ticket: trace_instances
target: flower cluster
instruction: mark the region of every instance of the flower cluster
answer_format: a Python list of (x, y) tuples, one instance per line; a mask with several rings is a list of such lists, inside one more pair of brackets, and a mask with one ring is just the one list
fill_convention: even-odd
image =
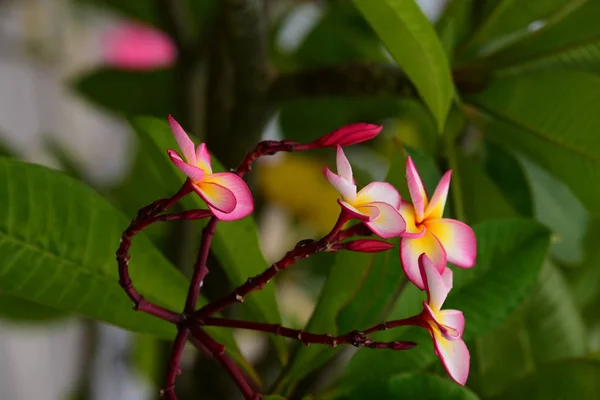
[[(423, 310), (418, 316), (407, 319), (412, 324), (426, 328), (432, 337), (435, 349), (449, 375), (459, 384), (464, 385), (467, 379), (469, 370), (469, 353), (462, 338), (465, 321), (462, 312), (455, 310), (440, 310), (452, 286), (452, 271), (447, 267), (448, 262), (460, 267), (469, 268), (474, 266), (476, 257), (476, 242), (474, 232), (468, 225), (453, 219), (443, 218), (450, 183), (451, 171), (444, 173), (430, 200), (412, 159), (408, 157), (406, 169), (407, 184), (412, 202), (403, 200), (395, 187), (385, 182), (371, 182), (358, 191), (351, 167), (342, 147), (367, 140), (377, 135), (382, 127), (369, 124), (353, 124), (337, 130), (309, 144), (301, 144), (287, 141), (270, 143), (278, 151), (297, 151), (320, 147), (337, 147), (337, 174), (325, 167), (325, 177), (340, 194), (341, 214), (335, 229), (326, 241), (329, 251), (346, 250), (368, 252), (384, 251), (393, 247), (390, 243), (367, 239), (345, 242), (332, 242), (343, 225), (350, 219), (357, 219), (374, 234), (384, 239), (400, 237), (399, 255), (406, 277), (427, 295)], [(167, 150), (171, 160), (188, 178), (187, 183), (206, 203), (213, 216), (224, 221), (240, 219), (252, 213), (254, 206), (250, 190), (238, 172), (213, 173), (210, 156), (204, 143), (196, 147), (181, 127), (173, 118), (169, 117), (171, 129), (184, 157), (172, 150)], [(251, 153), (247, 159), (251, 161), (257, 157)], [(219, 306), (214, 306), (211, 310), (216, 311)], [(234, 297), (241, 297), (237, 291)]]

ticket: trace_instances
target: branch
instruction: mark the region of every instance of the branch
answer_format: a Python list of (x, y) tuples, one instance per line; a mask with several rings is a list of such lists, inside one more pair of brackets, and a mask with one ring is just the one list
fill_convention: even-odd
[(292, 73), (280, 75), (274, 82), (269, 91), (269, 100), (274, 101), (283, 101), (306, 97), (418, 97), (415, 88), (403, 71), (394, 65), (378, 63), (356, 63), (330, 66), (304, 70)]
[(182, 328), (178, 332), (173, 344), (167, 367), (167, 371), (163, 387), (160, 391), (160, 395), (165, 397), (166, 400), (177, 400), (175, 392), (175, 382), (177, 375), (181, 374), (180, 364), (185, 345), (189, 335), (189, 330)]
[(254, 291), (262, 289), (278, 272), (289, 267), (299, 260), (314, 254), (327, 251), (333, 243), (337, 242), (337, 236), (343, 225), (352, 217), (343, 210), (331, 232), (318, 241), (309, 239), (298, 242), (294, 249), (290, 251), (279, 261), (273, 264), (262, 273), (256, 276), (248, 278), (246, 282), (225, 296), (206, 305), (193, 315), (201, 319), (206, 316), (210, 316), (231, 305), (237, 302), (242, 303), (247, 295)]
[(201, 244), (197, 260), (194, 266), (194, 271), (188, 292), (185, 308), (185, 313), (188, 314), (195, 312), (195, 308), (203, 282), (203, 280), (208, 273), (207, 260), (212, 239), (214, 235), (218, 220), (214, 215), (203, 229)]

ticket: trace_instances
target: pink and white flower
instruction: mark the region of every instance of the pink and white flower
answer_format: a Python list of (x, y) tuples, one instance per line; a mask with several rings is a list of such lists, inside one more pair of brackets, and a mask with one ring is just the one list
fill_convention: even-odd
[(359, 219), (377, 235), (384, 238), (389, 238), (399, 236), (405, 231), (405, 223), (398, 211), (401, 201), (400, 194), (391, 184), (383, 182), (371, 182), (357, 193), (357, 188), (354, 180), (351, 166), (344, 153), (341, 146), (337, 146), (337, 175), (327, 168), (323, 170), (329, 182), (340, 192), (342, 199), (338, 201), (343, 208), (354, 217)]
[(413, 203), (402, 201), (399, 210), (406, 223), (406, 230), (400, 245), (400, 255), (404, 271), (410, 281), (421, 289), (425, 287), (420, 273), (418, 258), (424, 252), (432, 261), (439, 273), (443, 273), (448, 261), (462, 268), (469, 268), (474, 266), (477, 252), (475, 235), (471, 227), (457, 220), (442, 218), (450, 184), (451, 170), (445, 173), (438, 184), (430, 201), (429, 201), (419, 174), (411, 158), (409, 156), (406, 170), (408, 187)]
[(419, 258), (420, 269), (427, 293), (427, 302), (423, 301), (424, 309), (420, 316), (426, 324), (425, 325), (433, 340), (435, 351), (451, 378), (461, 385), (465, 384), (468, 378), (470, 363), (470, 353), (462, 338), (465, 322), (463, 312), (456, 310), (440, 310), (452, 286), (452, 271), (447, 268), (440, 274), (430, 258), (423, 254)]
[(252, 213), (254, 206), (252, 195), (246, 183), (237, 174), (228, 172), (216, 173), (212, 172), (211, 158), (205, 144), (201, 143), (195, 150), (195, 145), (180, 125), (169, 114), (169, 123), (176, 140), (184, 156), (186, 161), (176, 152), (168, 149), (168, 154), (174, 164), (187, 176), (192, 187), (207, 204), (212, 213), (218, 218), (225, 221), (241, 219)]

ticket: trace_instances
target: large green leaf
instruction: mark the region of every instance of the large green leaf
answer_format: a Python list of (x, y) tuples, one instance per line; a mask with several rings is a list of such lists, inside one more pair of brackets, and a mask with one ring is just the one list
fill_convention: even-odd
[[(521, 302), (536, 279), (546, 253), (549, 241), (549, 234), (543, 227), (533, 221), (518, 219), (508, 219), (482, 223), (474, 227), (478, 244), (478, 259), (474, 268), (467, 270), (457, 270), (454, 274), (454, 288), (443, 308), (463, 310), (466, 321), (464, 339), (470, 340), (500, 324)], [(341, 386), (345, 391), (358, 390), (365, 393), (384, 382), (391, 376), (400, 372), (407, 372), (425, 367), (435, 360), (430, 338), (424, 330), (411, 327), (407, 329), (389, 330), (379, 334), (379, 340), (414, 340), (420, 345), (408, 351), (390, 352), (367, 349), (360, 349), (352, 359), (341, 380)], [(423, 300), (424, 294), (411, 286), (400, 297), (390, 319), (404, 318), (419, 311), (422, 307), (418, 304)]]
[(174, 89), (175, 85), (175, 74), (173, 69), (138, 72), (113, 69), (106, 68), (90, 72), (77, 78), (73, 84), (76, 90), (88, 100), (110, 111), (127, 115), (138, 115), (143, 114), (164, 117), (173, 111), (173, 106), (176, 102)]
[(442, 15), (436, 24), (436, 30), (442, 43), (447, 56), (449, 60), (453, 60), (455, 48), (467, 37), (472, 27), (473, 15), (473, 5), (466, 1), (462, 0), (452, 0), (448, 2)]
[[(0, 158), (0, 174), (4, 183), (0, 188), (0, 199), (3, 206), (0, 211), (0, 292), (60, 310), (77, 313), (134, 331), (158, 335), (164, 338), (174, 338), (174, 326), (149, 315), (133, 311), (131, 302), (118, 283), (118, 272), (114, 254), (122, 232), (127, 226), (128, 220), (96, 192), (65, 174), (36, 165)], [(130, 275), (137, 289), (149, 300), (174, 310), (180, 310), (185, 302), (188, 282), (155, 248), (142, 233), (134, 239), (131, 251)], [(248, 369), (248, 365), (238, 352), (230, 332), (222, 329), (210, 329), (215, 338), (226, 345), (234, 358)], [(207, 302), (201, 298), (200, 304)]]
[[(212, 248), (232, 284), (236, 286), (243, 284), (247, 278), (261, 273), (268, 267), (260, 249), (255, 221), (251, 216), (241, 220), (228, 222), (221, 222), (217, 227), (213, 242)], [(141, 117), (133, 120), (133, 125), (136, 130), (141, 147), (146, 151), (145, 164), (154, 178), (152, 182), (152, 190), (161, 192), (161, 198), (173, 194), (183, 184), (185, 177), (172, 163), (167, 156), (166, 149), (178, 149), (176, 142), (166, 122), (151, 118)], [(259, 321), (274, 323), (281, 323), (278, 306), (276, 301), (274, 285), (271, 284), (252, 294), (246, 299), (245, 303), (254, 318)], [(182, 201), (186, 208), (206, 208), (204, 203), (197, 195), (190, 195)], [(284, 339), (271, 334), (272, 339), (278, 350), (282, 361), (286, 361), (286, 347)], [(213, 156), (212, 163), (214, 172), (225, 170)], [(147, 202), (155, 200), (150, 197)], [(136, 189), (132, 188), (133, 195)]]
[(468, 99), (489, 117), (487, 129), (498, 141), (522, 153), (545, 168), (568, 185), (590, 211), (600, 212), (600, 188), (597, 184), (600, 179), (600, 143), (594, 133), (600, 124), (600, 115), (593, 106), (600, 100), (600, 77), (578, 71), (554, 71), (503, 79), (496, 81), (480, 94)]
[(600, 361), (591, 359), (577, 359), (550, 364), (542, 368), (534, 374), (525, 378), (521, 381), (507, 389), (502, 395), (494, 398), (494, 400), (544, 400), (595, 399), (600, 398)]
[(460, 386), (448, 379), (444, 379), (433, 375), (423, 374), (400, 374), (390, 379), (389, 385), (392, 396), (390, 399), (408, 399), (431, 400), (478, 400), (479, 398), (476, 394), (465, 388)]
[(547, 29), (552, 25), (558, 23), (568, 15), (573, 12), (588, 0), (530, 0), (525, 4), (518, 0), (502, 0), (493, 10), (487, 19), (472, 36), (465, 48), (465, 59), (490, 54), (506, 48), (533, 35), (538, 31)]
[(356, 6), (380, 38), (394, 59), (406, 73), (429, 108), (436, 120), (439, 132), (443, 130), (453, 95), (453, 87), (448, 60), (445, 55), (443, 47), (436, 34), (434, 29), (414, 0), (383, 0), (375, 2), (368, 0), (353, 0)]
[(477, 339), (476, 350), (473, 355), (477, 360), (478, 365), (476, 382), (472, 382), (479, 392), (487, 397), (497, 394), (512, 382), (534, 371), (545, 363), (556, 360), (584, 356), (587, 352), (587, 336), (582, 318), (567, 284), (559, 269), (547, 261), (536, 284), (527, 300), (504, 324), (493, 331)]
[(11, 295), (0, 294), (0, 318), (22, 324), (40, 323), (51, 322), (64, 317), (68, 315), (68, 313), (45, 305), (32, 302), (25, 299), (16, 297)]

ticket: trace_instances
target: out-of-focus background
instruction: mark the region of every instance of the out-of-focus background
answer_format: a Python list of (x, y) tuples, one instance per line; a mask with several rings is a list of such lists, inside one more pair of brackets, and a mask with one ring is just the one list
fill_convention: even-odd
[[(427, 158), (424, 154), (438, 154), (447, 143), (438, 141), (435, 122), (411, 89), (386, 72), (395, 60), (348, 1), (248, 0), (249, 7), (261, 7), (266, 48), (255, 47), (251, 31), (248, 41), (239, 40), (253, 12), (229, 21), (213, 0), (0, 0), (0, 154), (62, 170), (94, 187), (131, 218), (138, 209), (165, 194), (142, 187), (132, 198), (124, 188), (145, 174), (135, 163), (144, 151), (131, 124), (132, 118), (143, 115), (165, 119), (171, 112), (189, 132), (204, 140), (227, 167), (233, 166), (248, 147), (262, 138), (307, 141), (349, 122), (365, 120), (384, 124), (384, 132), (373, 143), (346, 149), (360, 183), (386, 178), (395, 142), (415, 149), (432, 171), (449, 168), (452, 157)], [(473, 389), (482, 398), (496, 398), (511, 384), (534, 373), (543, 363), (597, 354), (600, 349), (600, 320), (596, 311), (600, 300), (600, 259), (594, 245), (599, 220), (584, 189), (553, 170), (551, 158), (535, 159), (535, 142), (509, 154), (486, 137), (486, 107), (474, 107), (467, 101), (457, 106), (470, 122), (454, 122), (462, 127), (459, 147), (467, 156), (477, 158), (484, 147), (483, 167), (462, 178), (465, 213), (472, 223), (514, 214), (534, 218), (552, 230), (551, 253), (535, 286), (528, 289), (527, 298), (482, 337), (469, 343), (473, 355)], [(0, 400), (137, 400), (157, 398), (170, 343), (12, 297), (0, 292)], [(470, 63), (468, 50), (453, 71), (455, 81), (464, 97), (476, 92), (489, 76), (499, 79), (560, 64), (598, 74), (599, 33), (583, 14), (586, 6), (589, 19), (600, 10), (584, 1), (452, 1), (454, 9), (473, 8), (469, 13), (446, 13), (446, 0), (419, 0), (418, 5), (444, 36), (452, 64), (452, 50), (491, 15), (513, 28), (513, 33), (483, 29), (471, 47), (484, 62)], [(258, 204), (257, 220), (262, 251), (268, 262), (276, 261), (300, 239), (326, 234), (337, 216), (337, 194), (322, 177), (322, 165), (333, 165), (333, 151), (307, 155), (286, 155), (267, 158), (257, 165), (250, 179)], [(324, 254), (302, 262), (277, 281), (277, 299), (284, 324), (302, 329), (309, 320), (335, 255)], [(180, 398), (238, 398), (237, 390), (215, 364), (190, 349), (185, 353)], [(277, 356), (264, 335), (235, 332), (241, 351), (269, 383), (278, 377)], [(199, 230), (186, 223), (170, 231), (155, 232), (151, 238), (175, 265), (194, 254)], [(295, 82), (283, 80), (268, 93), (276, 98), (275, 107), (263, 107), (266, 101), (261, 86), (276, 74), (353, 64), (366, 67), (342, 69), (343, 80), (306, 76)], [(256, 74), (237, 98), (268, 110), (257, 111), (249, 107), (237, 114), (231, 99), (220, 95), (244, 79), (226, 58), (232, 50), (251, 59), (247, 69)], [(305, 387), (322, 388), (334, 381), (353, 354), (349, 350), (331, 364), (324, 381), (309, 375)], [(205, 289), (208, 298), (216, 297), (230, 288), (224, 272), (214, 269)], [(565, 351), (550, 357), (530, 343), (546, 333), (560, 337), (555, 344)], [(536, 42), (548, 48), (520, 64), (511, 59), (510, 46), (516, 46), (515, 54), (529, 54), (527, 44)], [(560, 169), (594, 157), (575, 146), (566, 145), (576, 158), (556, 158)], [(499, 90), (478, 103), (509, 108), (511, 90)], [(531, 322), (530, 315), (541, 303), (550, 304), (549, 317)], [(600, 126), (590, 123), (577, 128), (589, 130), (591, 148), (597, 145)], [(586, 107), (596, 107), (600, 96), (586, 96)], [(562, 95), (559, 77), (555, 91), (548, 89), (547, 97)], [(598, 370), (586, 371), (587, 382), (599, 379)], [(261, 57), (253, 57), (263, 51), (269, 65), (261, 70)], [(564, 314), (569, 323), (556, 327), (555, 322)], [(512, 16), (495, 10), (495, 6), (513, 10)], [(551, 104), (557, 115), (571, 111)], [(486, 199), (472, 193), (478, 190), (492, 194)], [(469, 170), (471, 159), (463, 159), (463, 171)], [(549, 42), (557, 42), (561, 51), (550, 49)], [(570, 19), (582, 17), (581, 27)], [(513, 179), (527, 188), (512, 186)]]

